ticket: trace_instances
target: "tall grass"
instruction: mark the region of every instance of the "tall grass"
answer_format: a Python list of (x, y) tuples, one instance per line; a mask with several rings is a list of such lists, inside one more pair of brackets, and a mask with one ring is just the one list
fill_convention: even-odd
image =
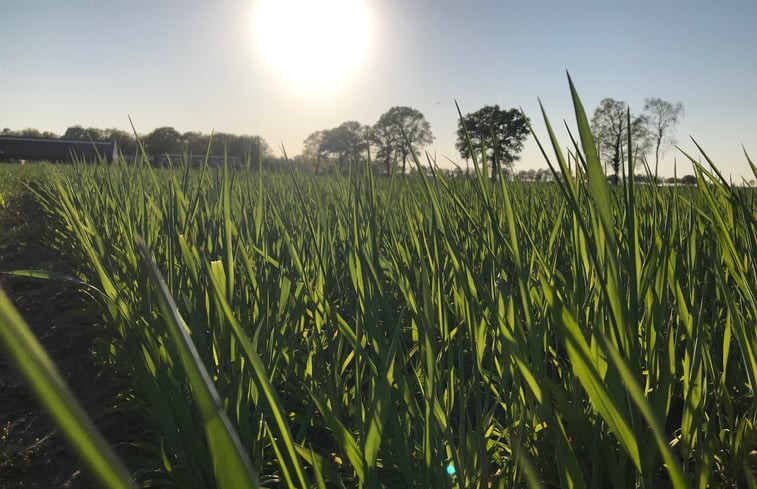
[(558, 181), (552, 185), (487, 180), (484, 161), (474, 161), (475, 178), (460, 180), (431, 177), (376, 179), (357, 161), (345, 177), (318, 177), (211, 168), (158, 171), (145, 166), (76, 166), (69, 171), (54, 169), (41, 198), (59, 224), (59, 247), (78, 256), (84, 279), (97, 290), (114, 340), (100, 353), (132, 382), (122, 406), (138, 407), (150, 419), (153, 437), (145, 446), (150, 458), (135, 463), (136, 483), (185, 487), (693, 487), (754, 485), (757, 324), (754, 193), (729, 186), (712, 165), (705, 168), (692, 159), (699, 187), (663, 189), (634, 183), (635, 154), (629, 144), (624, 184), (610, 187), (603, 175), (578, 95), (571, 84), (579, 136), (570, 155), (564, 155), (549, 125), (544, 154)]

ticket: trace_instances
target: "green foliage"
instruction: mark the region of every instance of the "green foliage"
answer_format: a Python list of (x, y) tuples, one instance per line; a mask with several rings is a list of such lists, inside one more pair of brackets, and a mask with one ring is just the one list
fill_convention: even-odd
[(514, 108), (506, 110), (500, 109), (498, 105), (485, 106), (475, 112), (467, 114), (458, 121), (457, 139), (456, 146), (462, 158), (467, 159), (477, 155), (480, 161), (491, 161), (491, 175), (493, 180), (501, 168), (511, 170), (513, 164), (518, 158), (517, 154), (522, 150), (524, 141), (529, 134), (528, 121), (520, 111)]
[(146, 136), (144, 138), (143, 142), (147, 151), (152, 157), (157, 158), (166, 153), (180, 153), (181, 143), (181, 134), (172, 127), (158, 127)]
[(714, 169), (694, 163), (698, 187), (636, 185), (633, 140), (625, 137), (623, 186), (608, 186), (586, 114), (571, 83), (578, 130), (573, 174), (545, 115), (553, 157), (544, 149), (555, 183), (492, 181), (477, 168), (475, 179), (446, 179), (437, 173), (402, 179), (377, 179), (350, 166), (345, 176), (307, 177), (209, 167), (158, 171), (149, 167), (95, 166), (54, 167), (41, 197), (59, 224), (60, 247), (72, 245), (85, 280), (98, 291), (106, 321), (117, 340), (103, 353), (133, 386), (124, 398), (151, 418), (156, 436), (144, 444), (153, 457), (134, 469), (143, 485), (169, 484), (182, 487), (235, 487), (235, 476), (249, 485), (296, 487), (407, 487), (474, 488), (503, 487), (745, 487), (753, 481), (757, 412), (754, 388), (757, 375), (757, 304), (752, 283), (757, 282), (755, 192), (730, 186)]
[(96, 141), (106, 139), (107, 137), (106, 131), (96, 128), (91, 127), (89, 128), (85, 128), (79, 125), (68, 127), (67, 129), (62, 137), (64, 139), (90, 141)]
[[(322, 131), (318, 141), (318, 153), (334, 158), (341, 169), (345, 171), (351, 161), (358, 161), (368, 148), (368, 128), (355, 121), (347, 121), (334, 128)], [(317, 132), (315, 137), (319, 137)]]
[(19, 198), (24, 193), (26, 188), (30, 183), (37, 182), (43, 178), (46, 167), (34, 164), (0, 163), (0, 211), (9, 206), (12, 201)]
[(402, 175), (406, 173), (408, 160), (424, 146), (429, 144), (434, 140), (429, 124), (421, 112), (410, 107), (402, 106), (396, 106), (383, 113), (370, 131), (371, 139), (376, 147), (376, 160), (385, 166), (387, 175), (392, 174), (392, 166), (398, 162), (402, 162)]
[(306, 166), (313, 169), (313, 171), (318, 175), (328, 162), (328, 155), (321, 145), (326, 134), (326, 130), (320, 130), (312, 133), (303, 141), (303, 149), (302, 158)]

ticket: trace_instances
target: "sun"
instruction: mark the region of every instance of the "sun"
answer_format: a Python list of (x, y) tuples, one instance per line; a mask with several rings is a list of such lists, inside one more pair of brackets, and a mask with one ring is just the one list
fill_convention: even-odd
[(371, 39), (372, 22), (369, 8), (364, 0), (258, 0), (253, 9), (253, 27), (256, 47), (275, 71), (293, 88), (303, 93), (322, 94), (336, 90), (353, 75), (366, 59)]

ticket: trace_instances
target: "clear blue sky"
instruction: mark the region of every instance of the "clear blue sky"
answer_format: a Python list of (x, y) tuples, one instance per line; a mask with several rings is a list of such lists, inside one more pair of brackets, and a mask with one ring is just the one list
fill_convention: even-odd
[[(276, 150), (282, 143), (290, 154), (300, 153), (302, 141), (311, 133), (351, 119), (372, 125), (384, 111), (395, 105), (408, 105), (425, 113), (436, 139), (430, 149), (442, 164), (444, 156), (458, 160), (454, 145), (457, 116), (454, 99), (466, 113), (488, 104), (523, 108), (536, 124), (538, 134), (545, 135), (536, 100), (540, 96), (554, 125), (562, 127), (562, 119), (573, 120), (565, 71), (569, 70), (589, 113), (604, 96), (624, 100), (638, 113), (649, 96), (685, 104), (686, 113), (675, 134), (681, 146), (696, 152), (688, 137), (694, 136), (727, 175), (751, 177), (741, 145), (757, 160), (757, 0), (524, 1), (368, 0), (374, 32), (368, 55), (354, 75), (332, 92), (315, 96), (294, 92), (270, 67), (254, 44), (253, 0), (163, 1), (3, 0), (0, 6), (0, 127), (19, 129), (30, 127), (62, 133), (70, 125), (129, 128), (127, 116), (131, 115), (140, 134), (166, 124), (180, 131), (218, 131), (260, 135)], [(536, 168), (546, 166), (530, 140), (515, 168)], [(675, 150), (666, 152), (660, 172), (670, 176)], [(689, 164), (678, 173), (690, 173)]]

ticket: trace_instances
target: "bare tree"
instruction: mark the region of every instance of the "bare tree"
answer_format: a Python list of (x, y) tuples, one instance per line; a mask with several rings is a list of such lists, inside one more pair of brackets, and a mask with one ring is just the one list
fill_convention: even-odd
[[(596, 143), (598, 147), (600, 159), (604, 161), (606, 167), (609, 161), (615, 175), (619, 174), (624, 145), (628, 137), (629, 126), (628, 122), (629, 116), (629, 108), (625, 102), (606, 97), (595, 110), (591, 122), (591, 128)], [(630, 132), (632, 143), (635, 149), (642, 153), (646, 153), (647, 140), (646, 136), (645, 117), (630, 115)]]
[(656, 181), (658, 174), (659, 159), (662, 152), (667, 144), (675, 144), (675, 139), (672, 133), (676, 125), (684, 114), (684, 108), (681, 102), (674, 104), (659, 98), (646, 98), (644, 108), (645, 122), (650, 140), (655, 148), (655, 168), (654, 175)]

